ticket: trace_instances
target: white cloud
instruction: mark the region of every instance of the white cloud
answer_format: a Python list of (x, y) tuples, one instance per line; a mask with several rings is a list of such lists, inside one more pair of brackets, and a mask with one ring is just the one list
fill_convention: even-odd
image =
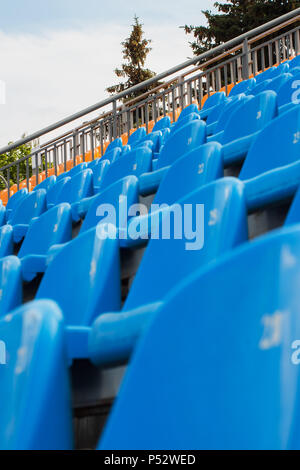
[[(115, 82), (114, 68), (122, 62), (120, 42), (129, 34), (129, 27), (108, 24), (97, 31), (96, 26), (82, 31), (71, 30), (63, 32), (49, 32), (41, 36), (26, 34), (7, 34), (0, 31), (0, 79), (6, 82), (6, 105), (0, 105), (0, 146), (4, 145), (10, 140), (16, 140), (23, 132), (31, 133), (68, 115), (101, 100), (107, 96), (105, 88)], [(149, 56), (147, 66), (158, 73), (183, 61), (191, 54), (187, 38), (179, 28), (164, 24), (156, 25), (145, 27), (146, 36), (153, 39), (153, 50)]]

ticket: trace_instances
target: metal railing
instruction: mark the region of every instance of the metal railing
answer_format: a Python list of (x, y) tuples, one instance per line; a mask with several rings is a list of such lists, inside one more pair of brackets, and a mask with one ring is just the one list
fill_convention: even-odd
[[(59, 129), (65, 128), (64, 132), (32, 150), (31, 154), (0, 169), (0, 173), (7, 183), (9, 199), (11, 192), (11, 175), (15, 173), (16, 191), (25, 186), (30, 190), (31, 175), (35, 176), (36, 184), (39, 180), (39, 175), (44, 171), (44, 177), (48, 177), (50, 173), (57, 175), (61, 168), (66, 172), (70, 161), (74, 166), (80, 161), (91, 160), (103, 154), (108, 143), (121, 135), (129, 136), (133, 129), (144, 125), (148, 133), (151, 123), (156, 122), (161, 116), (169, 115), (175, 120), (177, 110), (197, 101), (201, 107), (204, 97), (221, 90), (228, 93), (233, 85), (242, 80), (256, 75), (267, 68), (280, 63), (300, 53), (299, 21), (300, 17), (300, 7), (291, 12), (242, 35), (199, 56), (195, 57), (144, 82), (102, 101), (1, 149), (0, 155), (10, 151), (36, 139), (41, 139)], [(101, 114), (72, 129), (66, 129), (67, 125), (75, 123), (79, 119), (100, 110)], [(154, 88), (123, 105), (122, 101), (125, 97), (156, 84)], [(19, 176), (21, 165), (25, 165), (27, 175), (21, 185)], [(161, 79), (168, 79), (162, 83)]]

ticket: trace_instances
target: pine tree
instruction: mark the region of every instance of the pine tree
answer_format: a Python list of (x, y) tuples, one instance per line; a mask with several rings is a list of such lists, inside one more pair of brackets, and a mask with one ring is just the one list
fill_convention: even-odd
[(193, 34), (195, 40), (189, 43), (195, 55), (199, 55), (214, 47), (224, 43), (248, 31), (282, 15), (300, 6), (300, 0), (227, 0), (226, 3), (215, 2), (214, 6), (220, 12), (215, 14), (208, 10), (203, 11), (208, 23), (208, 27), (200, 26), (185, 25), (184, 27), (186, 34)]
[[(123, 57), (126, 62), (119, 68), (115, 69), (115, 73), (118, 78), (123, 78), (128, 80), (107, 88), (107, 91), (111, 94), (119, 93), (155, 76), (155, 73), (144, 67), (147, 56), (151, 50), (150, 45), (152, 41), (144, 38), (144, 32), (142, 28), (143, 25), (139, 22), (139, 18), (135, 15), (131, 34), (125, 41), (120, 44), (123, 46)], [(127, 101), (140, 95), (157, 85), (158, 84), (151, 86), (132, 94), (128, 94), (123, 101)]]

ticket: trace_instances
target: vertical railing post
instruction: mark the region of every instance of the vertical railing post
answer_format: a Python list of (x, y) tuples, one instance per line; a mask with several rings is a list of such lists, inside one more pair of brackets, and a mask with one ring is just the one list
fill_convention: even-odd
[(180, 106), (182, 110), (184, 107), (184, 93), (183, 78), (184, 77), (180, 76), (179, 75), (178, 79), (179, 88)]
[(117, 132), (117, 103), (115, 99), (113, 102), (113, 117), (112, 115), (113, 123), (113, 139), (116, 139), (118, 137)]
[(295, 55), (297, 56), (300, 52), (300, 41), (299, 37), (300, 29), (297, 29), (295, 33)]
[(242, 75), (244, 80), (249, 79), (250, 74), (249, 73), (249, 46), (248, 39), (246, 38), (243, 43), (243, 48), (242, 71)]

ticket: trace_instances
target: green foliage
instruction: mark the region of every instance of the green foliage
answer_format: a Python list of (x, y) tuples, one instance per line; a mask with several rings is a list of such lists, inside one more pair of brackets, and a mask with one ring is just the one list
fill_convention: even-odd
[[(26, 144), (21, 146), (14, 150), (8, 152), (4, 154), (0, 155), (0, 168), (1, 168), (23, 158), (24, 157), (30, 155), (32, 147), (31, 144)], [(10, 186), (17, 183), (17, 165), (10, 168)], [(26, 160), (19, 164), (19, 180), (21, 181), (26, 178)], [(29, 160), (29, 177), (32, 176), (31, 161), (31, 157)], [(7, 169), (0, 173), (7, 181)], [(5, 189), (5, 184), (1, 179), (0, 184), (0, 190)], [(14, 142), (9, 142), (8, 146), (13, 143)]]
[(195, 55), (199, 55), (214, 47), (222, 44), (248, 31), (282, 15), (300, 6), (300, 0), (227, 0), (226, 3), (215, 2), (214, 6), (220, 12), (215, 14), (208, 10), (203, 11), (208, 23), (208, 27), (200, 26), (185, 25), (184, 27), (186, 34), (193, 34), (195, 40), (189, 43)]
[[(143, 38), (144, 32), (137, 16), (135, 16), (131, 34), (125, 41), (120, 44), (123, 46), (123, 57), (126, 62), (119, 68), (115, 69), (115, 73), (117, 77), (126, 79), (126, 81), (110, 87), (106, 89), (111, 95), (121, 92), (155, 76), (155, 73), (144, 67), (147, 56), (151, 49), (149, 46), (151, 44), (151, 40)], [(138, 96), (139, 96), (158, 84), (156, 84), (139, 91), (139, 92), (128, 94), (123, 101), (125, 102)]]

